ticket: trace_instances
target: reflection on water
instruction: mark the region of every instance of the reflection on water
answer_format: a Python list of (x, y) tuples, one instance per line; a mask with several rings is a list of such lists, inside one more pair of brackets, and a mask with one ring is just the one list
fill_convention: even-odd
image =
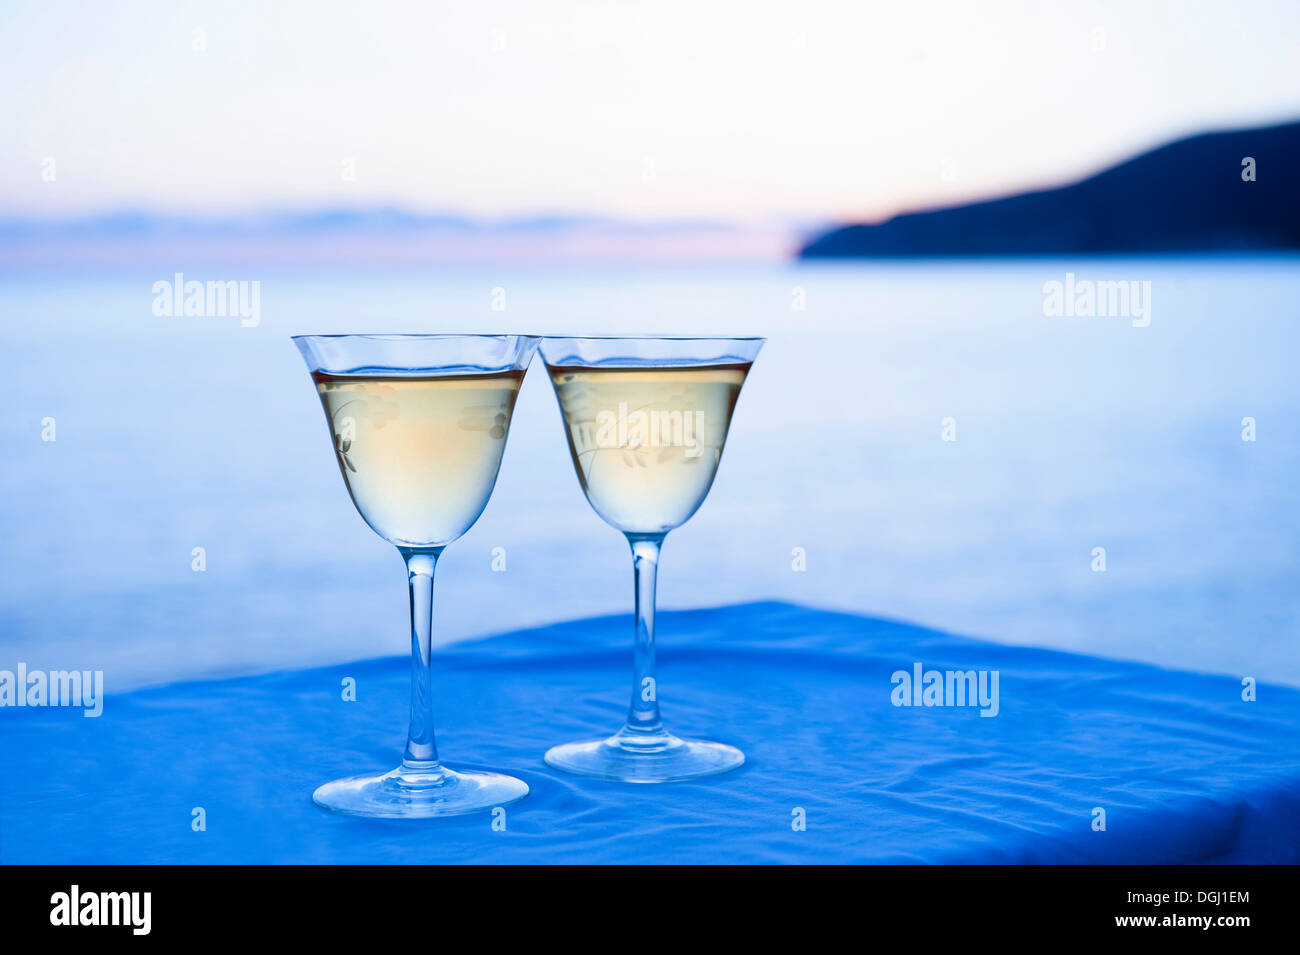
[[(898, 618), (973, 635), (1300, 684), (1300, 660), (1293, 650), (1300, 610), (1294, 579), (1300, 528), (1294, 481), (1300, 459), (1300, 395), (1292, 380), (1300, 274), (1294, 259), (1093, 260), (636, 271), (517, 269), (453, 275), (302, 273), (194, 277), (261, 281), (261, 322), (154, 316), (151, 275), (10, 277), (2, 288), (12, 392), (3, 417), (5, 572), (0, 581), (0, 666), (104, 668), (109, 692), (142, 683), (407, 652), (401, 560), (362, 524), (344, 494), (311, 387), (288, 337), (291, 333), (387, 331), (764, 335), (770, 339), (742, 392), (717, 482), (701, 510), (665, 544), (659, 599), (665, 608), (776, 598)], [(590, 511), (573, 475), (553, 394), (537, 361), (520, 396), (497, 489), (481, 520), (439, 563), (437, 636), (449, 641), (562, 618), (628, 611), (632, 589), (625, 542)], [(1045, 315), (1045, 283), (1150, 281), (1145, 327), (1122, 316)], [(493, 288), (508, 288), (508, 312), (493, 311)], [(41, 441), (44, 418), (56, 420), (56, 441)], [(195, 547), (204, 547), (206, 570), (191, 569)], [(671, 667), (672, 633), (662, 634)]]

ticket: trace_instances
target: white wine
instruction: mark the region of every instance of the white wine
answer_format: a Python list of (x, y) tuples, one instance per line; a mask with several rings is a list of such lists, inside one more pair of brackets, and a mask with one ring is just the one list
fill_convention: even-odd
[(494, 373), (416, 377), (389, 377), (312, 373), (332, 431), (338, 463), (355, 506), (371, 528), (383, 538), (400, 546), (444, 546), (464, 534), (482, 512), (494, 487), (523, 370), (515, 369)]
[(606, 522), (627, 533), (658, 534), (683, 524), (702, 503), (714, 479), (736, 401), (751, 364), (729, 364), (639, 367), (581, 366), (548, 366), (563, 415), (571, 453), (583, 491), (593, 508)]
[(756, 338), (544, 338), (539, 346), (558, 400), (575, 471), (587, 500), (603, 520), (626, 534), (632, 553), (635, 594), (635, 617), (632, 692), (625, 724), (608, 738), (574, 741), (549, 748), (543, 758), (549, 767), (583, 776), (640, 783), (667, 782), (723, 773), (744, 764), (744, 754), (732, 745), (680, 738), (664, 728), (657, 695), (645, 690), (655, 686), (655, 603), (660, 547), (665, 534), (687, 521), (701, 505), (714, 480), (739, 394), (763, 340)]
[(320, 785), (311, 796), (317, 806), (344, 814), (377, 818), (428, 818), (456, 815), (510, 805), (529, 794), (528, 784), (511, 776), (478, 770), (458, 772), (440, 763), (434, 732), (432, 652), (434, 578), (438, 551), (470, 529), (490, 497), (499, 470), (520, 385), (539, 340), (529, 335), (294, 335), (294, 342), (311, 372), (330, 428), (336, 460), (355, 507), (369, 526), (401, 552), (409, 592), (411, 677), (406, 744), (400, 764), (389, 772), (352, 775)]

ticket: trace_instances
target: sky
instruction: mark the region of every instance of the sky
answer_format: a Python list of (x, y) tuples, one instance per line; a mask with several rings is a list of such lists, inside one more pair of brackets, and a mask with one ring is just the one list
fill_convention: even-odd
[(801, 222), (878, 219), (902, 211), (1065, 182), (1183, 134), (1300, 118), (1299, 2), (922, 2), (918, 3), (796, 2), (417, 3), (4, 2), (0, 9), (0, 127), (0, 216), (60, 219), (123, 209), (224, 216), (268, 209), (391, 205), (491, 219), (559, 213), (658, 221)]

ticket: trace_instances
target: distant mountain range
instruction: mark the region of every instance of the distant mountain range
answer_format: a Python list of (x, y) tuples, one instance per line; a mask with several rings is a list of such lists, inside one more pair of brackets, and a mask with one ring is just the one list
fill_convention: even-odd
[(808, 242), (798, 253), (804, 259), (875, 257), (1181, 252), (1300, 249), (1300, 122), (1255, 129), (1203, 134), (1167, 144), (1071, 185), (949, 208), (903, 214), (878, 224), (855, 224), (836, 228)]
[(322, 265), (423, 266), (516, 263), (668, 263), (785, 261), (797, 245), (795, 228), (788, 224), (751, 225), (710, 220), (634, 221), (605, 217), (556, 214), (486, 220), (448, 213), (424, 213), (395, 207), (329, 208), (273, 211), (221, 216), (162, 214), (131, 210), (59, 220), (0, 216), (0, 270), (57, 267), (227, 267), (254, 268), (277, 265)]
[(0, 218), (0, 238), (132, 238), (194, 235), (217, 236), (259, 236), (336, 233), (352, 234), (439, 233), (518, 235), (523, 234), (593, 232), (643, 236), (682, 233), (727, 233), (738, 229), (733, 223), (704, 220), (633, 222), (606, 217), (557, 214), (487, 220), (446, 213), (422, 213), (395, 207), (330, 207), (300, 211), (284, 210), (232, 216), (161, 215), (143, 211), (124, 211), (67, 219)]
[(899, 215), (879, 224), (840, 225), (803, 244), (795, 236), (809, 234), (807, 223), (740, 224), (713, 220), (631, 221), (599, 216), (547, 214), (489, 220), (389, 206), (289, 209), (214, 216), (165, 214), (133, 209), (61, 220), (0, 215), (0, 271), (53, 267), (256, 268), (283, 265), (425, 266), (504, 263), (664, 263), (741, 262), (878, 257), (1207, 252), (1300, 249), (1300, 126), (1299, 122), (1263, 128), (1204, 134), (1173, 142), (1070, 185), (954, 207)]

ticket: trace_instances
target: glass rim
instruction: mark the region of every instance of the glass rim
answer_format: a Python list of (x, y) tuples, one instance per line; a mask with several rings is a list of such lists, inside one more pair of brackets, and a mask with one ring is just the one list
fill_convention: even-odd
[(522, 370), (528, 366), (542, 341), (536, 336), (509, 334), (408, 334), (359, 334), (295, 335), (289, 337), (312, 372), (344, 376), (415, 377)]
[(381, 340), (459, 338), (532, 338), (542, 340), (653, 342), (661, 341), (705, 342), (710, 341), (766, 342), (767, 338), (763, 336), (661, 336), (657, 335), (637, 336), (615, 335), (540, 335), (525, 333), (514, 332), (510, 333), (314, 333), (290, 335), (290, 340), (351, 338)]
[(691, 342), (724, 341), (751, 342), (766, 342), (768, 338), (761, 336), (658, 336), (654, 335), (644, 336), (609, 335), (543, 335), (538, 337), (543, 340), (576, 341), (615, 341), (638, 342), (676, 341)]
[(642, 338), (619, 336), (543, 336), (538, 346), (543, 362), (550, 368), (574, 366), (616, 368), (656, 368), (751, 364), (768, 339), (757, 336), (735, 337), (664, 337)]
[(327, 333), (323, 334), (307, 334), (289, 335), (290, 339), (295, 341), (309, 339), (335, 339), (344, 338), (382, 340), (471, 338), (488, 339), (526, 338), (539, 339), (545, 336), (530, 335), (523, 333)]

